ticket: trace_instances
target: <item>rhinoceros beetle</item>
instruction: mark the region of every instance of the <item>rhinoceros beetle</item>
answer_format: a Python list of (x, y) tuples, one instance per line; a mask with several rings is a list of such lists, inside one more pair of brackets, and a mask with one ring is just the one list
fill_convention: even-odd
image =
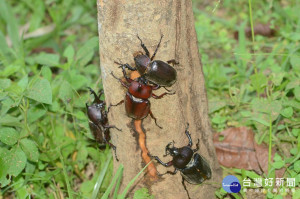
[[(188, 123), (186, 128), (185, 133), (189, 140), (189, 145), (179, 148), (174, 147), (174, 140), (168, 144), (165, 149), (165, 153), (164, 157), (170, 154), (174, 159), (166, 163), (165, 163), (160, 160), (158, 156), (151, 156), (154, 158), (161, 164), (166, 167), (174, 166), (175, 170), (173, 172), (167, 171), (168, 174), (175, 175), (179, 169), (181, 173), (182, 177), (182, 183), (184, 187), (187, 192), (189, 198), (190, 198), (188, 192), (184, 183), (184, 180), (192, 184), (201, 184), (205, 180), (211, 178), (211, 170), (209, 165), (207, 161), (199, 154), (195, 152), (199, 150), (199, 139), (196, 145), (196, 149), (192, 149), (192, 139), (190, 134), (188, 130), (189, 125)], [(172, 143), (173, 146), (171, 147)]]
[(111, 73), (113, 77), (117, 79), (122, 85), (123, 86), (128, 89), (125, 98), (125, 100), (121, 100), (120, 102), (116, 104), (110, 106), (117, 106), (125, 102), (125, 107), (127, 115), (132, 118), (136, 120), (140, 120), (143, 119), (148, 116), (149, 113), (153, 120), (154, 119), (156, 125), (160, 128), (163, 128), (157, 124), (157, 121), (150, 109), (151, 104), (150, 103), (149, 98), (152, 97), (155, 99), (160, 99), (165, 95), (171, 95), (175, 94), (175, 92), (169, 93), (166, 92), (158, 96), (151, 92), (154, 90), (157, 90), (161, 86), (157, 85), (153, 86), (147, 83), (149, 82), (143, 77), (140, 77), (134, 80), (130, 79), (127, 75), (125, 70), (125, 66), (124, 64), (120, 64), (118, 63), (122, 68), (123, 75), (125, 79), (128, 84), (124, 83), (121, 79), (117, 78), (113, 73)]
[(136, 68), (131, 67), (128, 63), (123, 65), (128, 69), (132, 71), (136, 71), (137, 70), (140, 74), (141, 76), (150, 81), (150, 82), (163, 87), (168, 87), (172, 86), (175, 82), (177, 77), (177, 73), (175, 69), (171, 66), (168, 64), (172, 63), (174, 66), (174, 64), (178, 64), (174, 59), (167, 61), (167, 63), (164, 62), (159, 60), (153, 60), (160, 46), (161, 41), (163, 37), (163, 35), (162, 35), (154, 53), (151, 57), (147, 48), (142, 41), (138, 35), (137, 36), (141, 43), (141, 46), (145, 52), (145, 54), (144, 54), (140, 51), (134, 55), (134, 59), (136, 67)]
[(100, 100), (101, 95), (103, 94), (103, 90), (101, 90), (99, 96), (90, 88), (88, 87), (90, 91), (94, 96), (94, 100), (90, 106), (86, 103), (87, 113), (89, 120), (89, 126), (92, 133), (96, 141), (101, 144), (102, 143), (107, 143), (114, 150), (116, 159), (118, 162), (118, 159), (116, 153), (116, 148), (113, 144), (109, 142), (110, 138), (110, 133), (109, 128), (114, 128), (120, 131), (122, 130), (113, 125), (109, 125), (107, 115), (110, 108), (111, 107), (108, 107), (108, 111), (105, 110), (105, 106), (106, 104), (104, 101)]

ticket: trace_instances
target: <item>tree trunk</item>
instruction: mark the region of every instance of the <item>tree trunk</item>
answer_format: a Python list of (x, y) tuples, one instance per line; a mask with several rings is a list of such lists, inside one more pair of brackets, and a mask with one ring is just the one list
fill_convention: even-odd
[[(214, 198), (214, 192), (217, 186), (211, 185), (215, 182), (219, 183), (222, 176), (217, 160), (212, 140), (212, 133), (208, 116), (208, 106), (201, 63), (198, 49), (192, 9), (192, 4), (190, 0), (177, 1), (171, 0), (152, 1), (142, 0), (98, 0), (98, 21), (101, 69), (106, 100), (107, 104), (115, 104), (124, 98), (126, 91), (110, 73), (112, 72), (118, 77), (122, 77), (122, 72), (114, 62), (128, 63), (134, 67), (133, 54), (137, 51), (143, 51), (136, 36), (138, 34), (152, 55), (162, 34), (165, 34), (155, 59), (165, 61), (175, 58), (180, 64), (174, 66), (177, 72), (177, 81), (171, 88), (177, 94), (165, 96), (161, 99), (150, 99), (152, 112), (163, 129), (158, 128), (150, 116), (141, 121), (146, 134), (146, 142), (149, 152), (162, 158), (166, 162), (171, 160), (171, 156), (163, 157), (166, 145), (174, 139), (176, 148), (188, 145), (188, 140), (184, 132), (187, 123), (191, 124), (189, 129), (195, 145), (198, 138), (200, 139), (200, 148), (199, 153), (208, 160), (212, 170), (212, 179), (207, 181), (200, 186), (185, 183), (192, 199), (197, 198)], [(111, 130), (112, 143), (117, 147), (117, 154), (120, 161), (114, 161), (115, 170), (121, 163), (125, 166), (121, 189), (125, 187), (129, 182), (145, 165), (141, 157), (141, 151), (137, 139), (137, 133), (134, 129), (132, 119), (126, 116), (124, 105), (112, 108), (109, 114), (110, 124), (122, 128), (122, 132)], [(187, 195), (181, 183), (181, 174), (165, 175), (156, 181), (152, 181), (145, 175), (140, 177), (136, 182), (131, 194), (138, 188), (145, 187), (157, 198), (187, 198)], [(173, 166), (167, 169), (155, 162), (158, 172), (163, 173), (167, 170), (174, 170)], [(160, 94), (166, 90), (161, 89), (153, 93)]]

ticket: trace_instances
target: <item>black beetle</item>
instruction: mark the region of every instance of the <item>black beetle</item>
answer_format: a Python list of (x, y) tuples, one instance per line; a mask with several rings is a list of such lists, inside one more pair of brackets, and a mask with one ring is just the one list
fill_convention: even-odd
[(113, 144), (109, 142), (110, 138), (110, 134), (109, 130), (110, 128), (114, 128), (120, 131), (122, 130), (113, 125), (109, 125), (107, 115), (110, 108), (111, 107), (108, 107), (108, 111), (105, 110), (105, 106), (106, 104), (104, 101), (100, 100), (101, 95), (103, 94), (103, 90), (101, 89), (99, 96), (90, 88), (88, 87), (90, 91), (94, 96), (94, 100), (92, 104), (89, 106), (86, 102), (87, 113), (89, 120), (89, 126), (92, 133), (95, 139), (98, 143), (107, 143), (114, 150), (116, 159), (118, 162), (118, 159), (116, 153), (116, 148)]
[[(196, 149), (192, 149), (192, 139), (190, 134), (188, 130), (189, 125), (188, 123), (185, 132), (189, 140), (189, 144), (181, 148), (174, 147), (174, 140), (171, 148), (172, 142), (167, 145), (165, 149), (165, 153), (164, 157), (168, 155), (173, 156), (173, 160), (169, 162), (165, 163), (160, 160), (157, 156), (151, 156), (154, 158), (161, 164), (166, 167), (173, 166), (176, 168), (173, 172), (167, 170), (167, 173), (174, 175), (176, 174), (178, 170), (181, 172), (182, 178), (182, 183), (186, 191), (187, 191), (184, 180), (192, 184), (201, 184), (205, 180), (211, 178), (211, 170), (209, 165), (207, 161), (199, 154), (195, 152), (199, 150), (199, 139), (196, 145)], [(188, 192), (187, 192), (188, 196), (189, 196)]]
[(130, 70), (133, 71), (137, 70), (140, 74), (142, 76), (146, 79), (150, 81), (152, 83), (163, 87), (167, 86), (168, 87), (172, 86), (175, 82), (177, 77), (177, 73), (175, 69), (171, 66), (168, 64), (172, 63), (174, 66), (174, 64), (178, 64), (174, 59), (167, 61), (167, 63), (164, 62), (159, 60), (153, 60), (157, 52), (161, 42), (163, 35), (161, 35), (161, 37), (156, 49), (154, 53), (151, 57), (147, 48), (139, 37), (137, 34), (137, 36), (141, 43), (141, 46), (145, 52), (145, 54), (139, 51), (139, 52), (134, 55), (134, 59), (136, 67), (136, 68), (131, 67), (129, 64), (124, 64), (125, 67)]

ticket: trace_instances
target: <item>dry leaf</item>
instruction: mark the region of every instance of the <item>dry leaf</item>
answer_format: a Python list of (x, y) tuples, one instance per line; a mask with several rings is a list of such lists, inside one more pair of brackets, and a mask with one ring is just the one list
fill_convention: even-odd
[[(266, 37), (274, 37), (276, 33), (276, 30), (271, 28), (269, 24), (256, 24), (253, 29), (254, 33), (254, 35), (260, 35)], [(245, 34), (247, 38), (251, 38), (252, 36), (252, 34), (251, 27), (247, 27), (246, 29), (245, 27)], [(237, 30), (234, 34), (235, 39), (238, 40), (238, 33)]]
[[(258, 145), (254, 139), (254, 135), (253, 131), (245, 127), (239, 127), (237, 128), (230, 128), (220, 133), (214, 134), (214, 145), (216, 149), (218, 160), (220, 164), (226, 167), (232, 167), (241, 169), (252, 170), (256, 171), (258, 174), (267, 173), (268, 171), (268, 146), (264, 144)], [(276, 170), (276, 176), (282, 176), (285, 170)], [(272, 160), (276, 151), (272, 148)], [(224, 137), (224, 141), (220, 141), (219, 137)]]
[(44, 52), (47, 53), (55, 54), (55, 52), (53, 48), (47, 47), (36, 47), (38, 48), (34, 48), (31, 52), (32, 54)]

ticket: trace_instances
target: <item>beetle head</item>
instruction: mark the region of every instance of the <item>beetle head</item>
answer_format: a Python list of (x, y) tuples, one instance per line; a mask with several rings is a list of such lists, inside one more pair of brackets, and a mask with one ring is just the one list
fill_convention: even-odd
[(138, 79), (138, 82), (141, 84), (147, 85), (148, 81), (142, 76), (141, 75)]
[[(175, 156), (179, 153), (178, 148), (174, 147), (174, 141), (172, 142), (171, 142), (166, 146), (165, 151), (165, 155), (163, 156), (172, 155), (170, 156)], [(169, 146), (173, 145), (172, 147)]]
[(146, 70), (148, 65), (150, 64), (151, 60), (148, 56), (143, 54), (140, 52), (136, 54), (135, 53), (134, 58), (135, 64), (138, 71), (142, 76), (144, 74)]

